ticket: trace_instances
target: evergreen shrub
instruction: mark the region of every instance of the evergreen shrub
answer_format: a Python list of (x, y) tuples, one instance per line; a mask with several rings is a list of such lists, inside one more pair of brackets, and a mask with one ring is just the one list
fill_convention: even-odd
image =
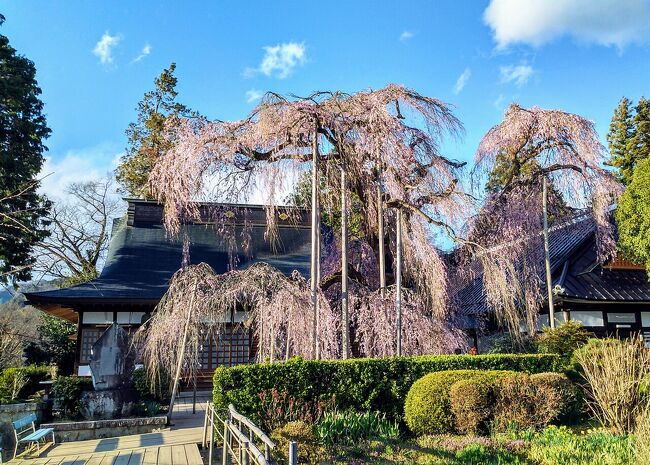
[(51, 378), (51, 369), (46, 366), (41, 366), (31, 365), (29, 366), (5, 368), (0, 374), (0, 403), (7, 403), (21, 400), (25, 400), (44, 388), (40, 382)]
[(386, 414), (388, 419), (401, 419), (404, 411), (404, 401), (412, 384), (426, 374), (446, 370), (474, 369), (479, 370), (510, 370), (519, 372), (536, 373), (562, 370), (557, 355), (548, 354), (492, 355), (446, 355), (376, 358), (329, 361), (312, 361), (297, 358), (278, 363), (260, 363), (219, 368), (215, 371), (213, 396), (216, 409), (226, 409), (231, 402), (243, 414), (257, 422), (261, 419), (263, 407), (259, 394), (273, 389), (305, 402), (327, 400), (335, 398), (337, 407), (341, 410), (354, 409), (358, 411), (378, 411)]
[(456, 382), (451, 386), (450, 393), (450, 406), (455, 422), (456, 430), (462, 434), (476, 435), (486, 432), (489, 421), (493, 414), (495, 391), (494, 381), (484, 378), (474, 378), (470, 379), (464, 379)]
[(482, 380), (486, 383), (495, 382), (500, 378), (509, 377), (516, 377), (517, 373), (510, 371), (450, 370), (431, 373), (416, 381), (411, 387), (406, 398), (404, 409), (404, 415), (407, 426), (417, 436), (433, 434), (442, 434), (454, 432), (455, 428), (454, 416), (452, 412), (450, 396), (452, 386), (460, 380)]
[(531, 376), (523, 374), (513, 377), (507, 377), (501, 380), (496, 387), (496, 397), (493, 426), (496, 431), (503, 432), (513, 430), (541, 429), (565, 417), (571, 412), (576, 399), (576, 389), (565, 375), (557, 373), (544, 373)]
[(93, 389), (92, 379), (90, 377), (68, 376), (59, 376), (52, 385), (51, 395), (55, 401), (55, 407), (59, 408), (65, 417), (74, 418), (79, 414), (79, 409), (81, 393)]

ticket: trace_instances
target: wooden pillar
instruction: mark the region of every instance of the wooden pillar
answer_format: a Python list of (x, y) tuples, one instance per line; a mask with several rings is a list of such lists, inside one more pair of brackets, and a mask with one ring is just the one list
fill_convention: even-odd
[(348, 281), (348, 226), (347, 191), (346, 171), (343, 167), (341, 170), (341, 299), (342, 321), (342, 359), (348, 359), (350, 355), (350, 339), (349, 316)]
[(312, 332), (311, 336), (312, 342), (312, 358), (316, 360), (318, 353), (318, 340), (317, 336), (318, 324), (318, 312), (317, 285), (318, 263), (318, 204), (318, 140), (317, 123), (315, 123), (312, 145), (312, 185), (311, 214), (311, 272), (310, 281), (312, 320)]
[(402, 273), (402, 212), (401, 208), (398, 208), (396, 218), (396, 268), (395, 272), (396, 292), (396, 355), (401, 357), (402, 353)]
[(381, 186), (381, 177), (378, 175), (377, 184), (377, 198), (378, 232), (379, 269), (380, 285), (380, 295), (385, 298), (386, 284), (385, 247), (384, 215), (383, 200), (383, 194)]
[(542, 201), (543, 211), (543, 234), (544, 246), (545, 262), (546, 282), (548, 303), (549, 315), (549, 323), (551, 328), (555, 328), (555, 315), (553, 297), (552, 280), (550, 262), (549, 239), (548, 216), (548, 189), (546, 176), (543, 176), (543, 183)]

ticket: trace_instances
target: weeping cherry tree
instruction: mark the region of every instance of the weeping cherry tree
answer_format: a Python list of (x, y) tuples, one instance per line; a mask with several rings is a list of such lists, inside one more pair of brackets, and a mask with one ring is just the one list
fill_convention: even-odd
[(616, 251), (608, 209), (622, 188), (611, 174), (602, 167), (606, 155), (595, 130), (593, 123), (580, 116), (558, 110), (547, 110), (535, 107), (527, 109), (511, 104), (501, 123), (489, 130), (482, 140), (476, 153), (473, 175), (475, 182), (491, 174), (498, 177), (497, 187), (491, 190), (481, 211), (470, 224), (468, 248), (473, 250), (472, 257), (479, 260), (483, 275), (483, 286), (487, 306), (495, 312), (499, 321), (509, 328), (512, 334), (519, 334), (520, 323), (525, 323), (529, 331), (534, 331), (539, 305), (543, 298), (544, 287), (539, 279), (544, 263), (547, 279), (546, 289), (551, 306), (553, 301), (548, 254), (548, 230), (545, 226), (548, 212), (558, 225), (579, 214), (591, 216), (587, 221), (573, 221), (570, 228), (589, 227), (595, 222), (599, 261), (604, 261)]

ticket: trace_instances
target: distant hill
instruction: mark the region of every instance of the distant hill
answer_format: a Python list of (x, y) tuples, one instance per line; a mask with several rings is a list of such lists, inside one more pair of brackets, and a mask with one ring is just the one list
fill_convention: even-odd
[(31, 282), (21, 284), (18, 291), (11, 291), (5, 288), (0, 288), (0, 304), (3, 304), (13, 299), (11, 298), (18, 297), (18, 302), (23, 303), (24, 299), (20, 292), (29, 292), (50, 290), (59, 288), (61, 286), (62, 280), (58, 279), (57, 280), (43, 281), (39, 282), (38, 284)]
[(9, 290), (4, 289), (0, 289), (0, 304), (3, 303), (4, 303), (12, 299), (13, 295)]

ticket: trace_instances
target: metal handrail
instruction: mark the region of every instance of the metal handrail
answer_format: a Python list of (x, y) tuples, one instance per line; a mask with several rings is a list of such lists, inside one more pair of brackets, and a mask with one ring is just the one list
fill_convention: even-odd
[[(223, 425), (223, 433), (220, 428), (216, 428), (223, 445), (222, 464), (227, 465), (229, 455), (236, 465), (272, 465), (276, 463), (271, 456), (271, 451), (276, 448), (276, 444), (256, 425), (248, 418), (236, 411), (235, 407), (231, 404), (228, 409), (229, 416), (226, 420), (221, 418), (211, 402), (207, 402), (202, 444), (204, 448), (209, 444), (209, 452), (208, 465), (212, 465), (213, 445), (215, 438), (214, 427)], [(292, 441), (289, 445), (289, 465), (297, 465), (297, 444)], [(264, 451), (262, 452), (255, 441), (261, 442), (264, 446)]]
[(253, 433), (265, 444), (265, 448), (267, 447), (272, 450), (276, 448), (276, 444), (258, 427), (249, 419), (235, 410), (235, 408), (231, 403), (228, 408), (230, 413), (231, 421), (234, 419), (243, 424)]

